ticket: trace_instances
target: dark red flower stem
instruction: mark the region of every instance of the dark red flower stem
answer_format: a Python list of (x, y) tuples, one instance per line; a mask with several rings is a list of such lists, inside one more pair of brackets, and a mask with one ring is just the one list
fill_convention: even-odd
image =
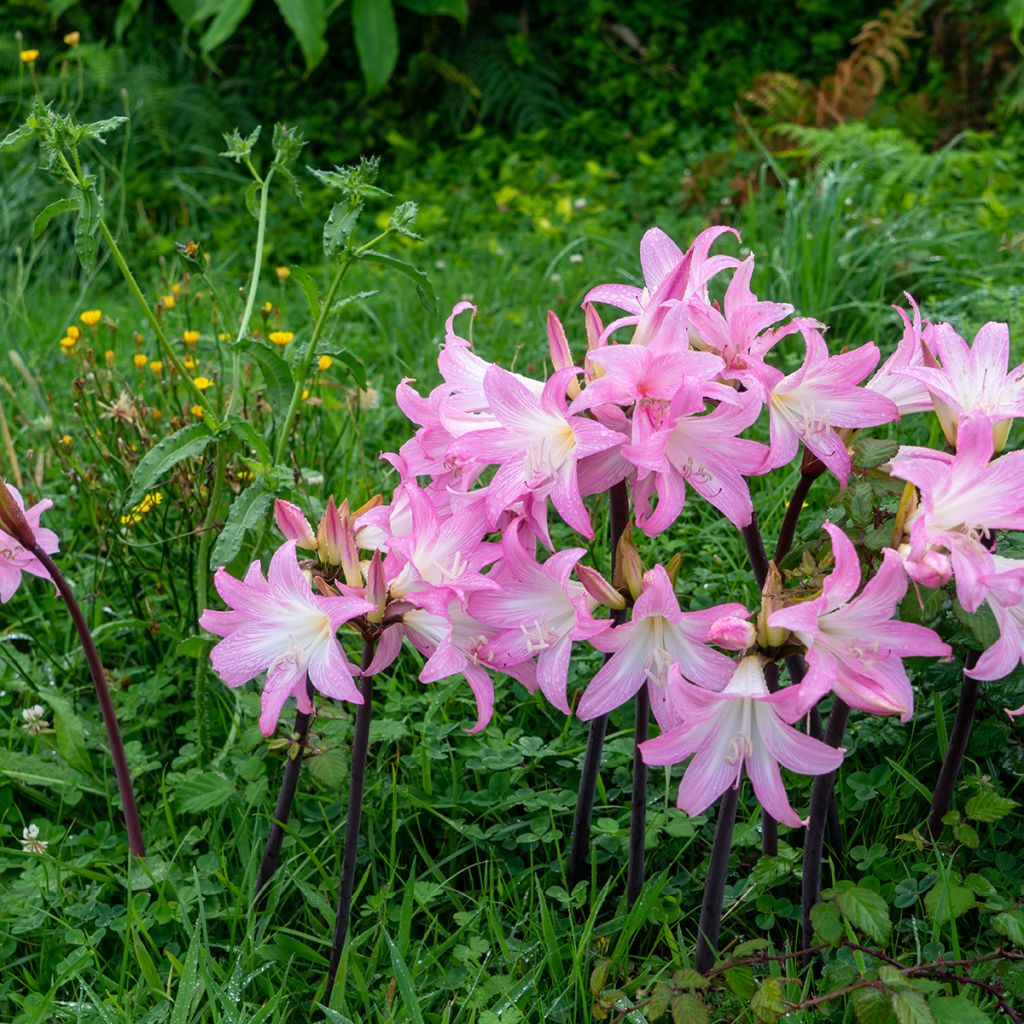
[[(292, 736), (296, 749), (294, 754), (289, 753), (274, 811), (273, 820), (267, 838), (254, 889), (254, 909), (258, 912), (264, 911), (269, 893), (269, 883), (278, 867), (282, 842), (293, 804), (303, 758), (308, 739), (313, 714), (297, 711)], [(307, 693), (311, 702), (313, 697), (313, 688), (307, 679)]]
[(738, 802), (738, 787), (729, 787), (721, 797), (712, 851), (708, 867), (700, 918), (698, 939), (695, 954), (695, 969), (702, 974), (706, 974), (714, 964), (718, 945), (723, 907), (724, 891)]
[[(323, 1003), (329, 1005), (348, 931), (354, 885), (357, 853), (367, 762), (370, 726), (372, 714), (373, 676), (363, 676), (360, 689), (364, 700), (357, 711), (352, 749), (349, 788), (348, 808), (341, 876), (330, 960)], [(364, 640), (362, 663), (364, 670), (371, 664), (376, 646), (376, 636), (367, 636)]]
[(645, 682), (635, 696), (635, 720), (629, 849), (627, 876), (627, 906), (632, 907), (639, 897), (644, 885), (646, 824), (648, 783), (648, 768), (641, 755), (639, 745), (648, 738), (650, 710), (650, 695), (648, 686)]
[(79, 637), (98, 698), (112, 756), (130, 850), (134, 856), (145, 857), (145, 847), (129, 770), (122, 740), (103, 667), (82, 611), (67, 581), (52, 559), (37, 543), (31, 547), (32, 553), (46, 569), (65, 602)]
[[(593, 809), (608, 718), (607, 714), (593, 719), (590, 724), (582, 768), (572, 833), (568, 873), (570, 890), (586, 877)], [(622, 481), (612, 486), (608, 493), (610, 520), (609, 540), (611, 555), (612, 578), (614, 579), (618, 544), (629, 520), (629, 504), (626, 483)], [(612, 622), (617, 625), (624, 621), (628, 613), (624, 610), (612, 612)]]
[[(802, 883), (802, 916), (804, 947), (812, 946), (813, 930), (810, 917), (811, 909), (820, 899), (823, 851), (830, 804), (833, 799), (836, 770), (815, 777), (812, 785), (808, 824), (806, 829), (804, 843)], [(839, 747), (843, 739), (850, 711), (849, 706), (839, 698), (834, 696), (828, 722), (823, 739), (826, 744), (835, 748)]]
[(791, 550), (799, 518), (807, 496), (816, 477), (803, 470), (787, 507), (779, 532), (774, 557), (774, 561), (778, 564)]

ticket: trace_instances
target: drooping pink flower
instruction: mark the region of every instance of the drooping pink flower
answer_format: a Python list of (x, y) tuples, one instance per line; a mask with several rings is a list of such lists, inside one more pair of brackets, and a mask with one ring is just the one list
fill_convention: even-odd
[(556, 371), (545, 385), (540, 397), (532, 393), (513, 374), (493, 365), (485, 375), (483, 388), (498, 427), (466, 433), (453, 443), (452, 450), (463, 459), (495, 464), (499, 467), (487, 488), (487, 508), (492, 520), (518, 500), (526, 492), (551, 499), (562, 519), (588, 539), (593, 536), (590, 520), (580, 493), (577, 470), (579, 460), (621, 445), (623, 436), (590, 419), (570, 414), (566, 406), (566, 386), (575, 372), (572, 368)]
[(330, 697), (359, 704), (364, 701), (353, 680), (349, 662), (335, 634), (339, 626), (375, 609), (369, 601), (348, 596), (328, 597), (313, 594), (296, 560), (296, 541), (288, 540), (274, 553), (266, 579), (262, 574), (258, 560), (252, 563), (244, 580), (237, 580), (220, 567), (213, 578), (217, 590), (230, 611), (205, 610), (200, 620), (201, 627), (223, 638), (211, 651), (212, 665), (226, 685), (236, 688), (266, 671), (267, 676), (261, 698), (260, 728), (264, 735), (272, 735), (287, 697), (295, 695), (300, 711), (312, 712), (306, 686), (307, 676), (314, 689)]
[(791, 807), (781, 778), (780, 764), (799, 774), (816, 775), (834, 771), (844, 758), (844, 748), (834, 748), (791, 727), (801, 712), (795, 710), (791, 686), (775, 694), (770, 694), (763, 674), (763, 658), (753, 654), (741, 660), (725, 688), (720, 693), (690, 684), (673, 670), (673, 691), (681, 719), (680, 723), (660, 736), (638, 746), (647, 765), (673, 765), (693, 756), (680, 784), (677, 806), (692, 816), (701, 813), (729, 787), (737, 787), (745, 767), (758, 800), (771, 817), (785, 825), (797, 827), (806, 823)]
[(929, 411), (932, 407), (931, 396), (923, 384), (903, 372), (923, 365), (922, 322), (920, 311), (915, 301), (908, 293), (904, 293), (913, 311), (913, 320), (909, 318), (902, 308), (894, 306), (904, 325), (904, 331), (895, 350), (870, 379), (866, 382), (865, 387), (888, 398), (895, 404), (901, 415)]
[(824, 580), (821, 596), (777, 610), (768, 617), (769, 626), (792, 630), (807, 649), (807, 673), (803, 682), (807, 696), (812, 703), (831, 690), (852, 707), (877, 714), (899, 714), (902, 721), (908, 721), (913, 711), (913, 692), (901, 658), (909, 656), (949, 657), (952, 651), (930, 628), (896, 620), (896, 610), (907, 589), (907, 578), (899, 555), (889, 548), (884, 552), (883, 563), (858, 596), (862, 575), (856, 550), (844, 532), (831, 522), (823, 526), (832, 539), (834, 571)]
[(798, 370), (784, 378), (779, 370), (770, 367), (775, 378), (769, 396), (771, 444), (768, 467), (774, 468), (788, 464), (794, 459), (800, 442), (830, 470), (845, 488), (851, 469), (850, 456), (838, 428), (859, 428), (879, 425), (898, 419), (898, 409), (887, 397), (857, 385), (878, 362), (879, 352), (873, 342), (837, 356), (830, 356), (819, 324), (807, 320), (798, 322), (806, 344), (806, 359)]
[(985, 577), (993, 574), (992, 556), (986, 544), (994, 530), (1024, 530), (1024, 451), (1010, 452), (991, 461), (994, 449), (991, 421), (985, 413), (977, 412), (960, 417), (956, 454), (903, 445), (891, 463), (891, 475), (912, 482), (920, 494), (920, 503), (907, 519), (909, 542), (900, 549), (909, 576), (924, 585), (935, 585), (934, 557), (929, 561), (929, 554), (947, 557), (955, 578), (958, 599), (966, 611), (975, 612), (986, 596)]
[[(1010, 674), (1024, 659), (1024, 560), (1012, 559), (992, 554), (993, 572), (985, 577), (986, 601), (993, 614), (999, 629), (999, 639), (983, 653), (972, 668), (965, 668), (965, 675), (981, 680), (998, 680)], [(1022, 708), (1010, 713), (1015, 715), (1024, 712)]]
[[(0, 528), (0, 603), (6, 603), (18, 589), (23, 572), (45, 579), (50, 579), (49, 574), (37, 558), (9, 533)], [(13, 486), (0, 481), (0, 487), (5, 487), (12, 497), (40, 548), (49, 555), (59, 550), (59, 539), (54, 531), (40, 526), (41, 513), (53, 506), (53, 502), (44, 498), (26, 510), (21, 493)]]
[(644, 575), (642, 591), (633, 609), (630, 621), (593, 637), (590, 641), (596, 648), (612, 655), (593, 678), (582, 696), (577, 712), (579, 719), (588, 720), (620, 707), (647, 682), (655, 717), (663, 730), (672, 727), (679, 718), (670, 681), (670, 670), (675, 664), (683, 676), (711, 689), (719, 689), (725, 685), (736, 665), (731, 658), (707, 645), (709, 627), (724, 616), (746, 617), (748, 611), (740, 604), (726, 604), (691, 612), (682, 612), (666, 570), (658, 564)]
[(515, 528), (507, 529), (502, 544), (502, 557), (491, 577), (499, 583), (495, 590), (473, 595), (469, 605), (470, 613), (481, 621), (499, 629), (499, 633), (487, 646), (487, 657), (499, 666), (515, 666), (536, 658), (536, 677), (541, 691), (551, 704), (568, 715), (567, 680), (572, 642), (587, 640), (591, 642), (610, 627), (610, 621), (594, 619), (592, 612), (597, 603), (587, 594), (583, 585), (570, 577), (577, 563), (586, 553), (582, 548), (563, 549), (540, 564), (523, 548)]
[[(706, 413), (703, 388), (686, 380), (659, 422), (650, 422), (645, 418), (635, 417), (633, 443), (623, 447), (622, 454), (640, 470), (633, 491), (637, 525), (650, 536), (656, 535), (676, 521), (684, 506), (687, 483), (738, 527), (749, 525), (754, 510), (745, 476), (760, 472), (768, 450), (760, 443), (736, 436), (756, 420), (762, 407), (760, 398), (753, 392), (740, 393)], [(656, 490), (659, 501), (652, 513), (649, 500)]]
[(1009, 334), (1007, 324), (991, 322), (981, 327), (970, 348), (949, 323), (941, 323), (933, 326), (924, 333), (924, 345), (927, 351), (925, 364), (906, 366), (900, 373), (925, 387), (931, 394), (935, 409), (949, 445), (956, 445), (958, 417), (966, 413), (981, 412), (988, 416), (997, 432), (996, 450), (1003, 448), (1012, 418), (1024, 415), (1024, 364), (1009, 371)]

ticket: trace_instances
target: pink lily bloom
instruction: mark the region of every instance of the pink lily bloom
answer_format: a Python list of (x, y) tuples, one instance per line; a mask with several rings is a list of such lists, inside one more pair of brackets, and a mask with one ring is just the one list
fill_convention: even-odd
[(834, 748), (793, 728), (791, 723), (801, 716), (793, 707), (792, 686), (771, 695), (763, 674), (763, 658), (757, 655), (743, 657), (723, 691), (717, 692), (693, 685), (673, 670), (674, 696), (681, 715), (680, 723), (660, 736), (638, 745), (644, 760), (648, 765), (672, 765), (693, 757), (680, 782), (677, 806), (692, 816), (702, 813), (729, 787), (737, 788), (745, 766), (757, 799), (774, 820), (795, 828), (807, 823), (791, 807), (781, 776), (780, 765), (800, 774), (817, 775), (836, 770), (844, 757), (844, 748)]
[(717, 689), (724, 687), (735, 667), (733, 659), (707, 645), (708, 628), (725, 616), (745, 617), (749, 612), (740, 604), (727, 604), (692, 612), (682, 612), (667, 572), (660, 564), (644, 574), (642, 592), (633, 607), (631, 621), (593, 637), (590, 641), (594, 647), (612, 655), (587, 686), (577, 710), (579, 719), (589, 720), (621, 706), (647, 682), (655, 716), (662, 729), (672, 728), (679, 720), (680, 711), (675, 702), (670, 670), (675, 665), (682, 677), (699, 682), (702, 687)]
[(924, 585), (935, 585), (934, 555), (947, 558), (955, 577), (958, 600), (966, 611), (975, 612), (986, 596), (985, 578), (993, 573), (994, 565), (990, 551), (981, 541), (996, 530), (1024, 530), (1024, 451), (1009, 452), (991, 461), (994, 449), (993, 432), (988, 415), (978, 412), (960, 417), (956, 454), (903, 445), (891, 463), (891, 476), (912, 482), (920, 494), (920, 505), (906, 519), (910, 542), (899, 549), (909, 576)]
[[(983, 653), (972, 669), (965, 669), (965, 675), (981, 680), (998, 680), (1010, 674), (1024, 659), (1024, 560), (1011, 559), (992, 554), (994, 572), (985, 579), (986, 600), (999, 628), (999, 639)], [(1016, 715), (1024, 712), (1023, 708), (1009, 713)]]
[(913, 310), (913, 321), (901, 307), (894, 306), (904, 325), (904, 331), (896, 349), (868, 381), (865, 387), (890, 399), (897, 407), (901, 415), (929, 411), (932, 407), (931, 397), (925, 386), (903, 371), (923, 366), (924, 356), (922, 341), (922, 323), (920, 311), (915, 301), (908, 293), (904, 293)]
[(572, 642), (590, 640), (610, 629), (610, 621), (594, 619), (592, 612), (596, 605), (581, 583), (570, 578), (576, 564), (586, 553), (581, 547), (558, 551), (541, 564), (522, 547), (516, 528), (506, 529), (502, 545), (502, 558), (491, 577), (500, 580), (500, 589), (473, 595), (469, 605), (470, 613), (481, 621), (499, 629), (500, 633), (487, 646), (487, 656), (498, 666), (513, 666), (536, 658), (536, 677), (541, 691), (551, 704), (567, 715), (571, 713), (567, 696), (567, 682)]
[[(640, 470), (633, 491), (637, 525), (650, 537), (658, 534), (675, 522), (684, 507), (687, 483), (738, 527), (750, 525), (754, 509), (745, 476), (760, 472), (768, 451), (763, 444), (736, 436), (757, 419), (763, 404), (755, 392), (737, 393), (730, 401), (722, 401), (710, 412), (705, 414), (703, 388), (685, 380), (659, 425), (634, 417), (634, 443), (623, 447), (622, 454)], [(655, 510), (650, 512), (649, 501), (655, 490), (659, 498)]]
[(806, 647), (808, 671), (802, 684), (811, 704), (830, 690), (852, 707), (875, 714), (899, 714), (902, 722), (909, 720), (913, 711), (913, 692), (901, 659), (908, 656), (950, 657), (951, 649), (931, 629), (895, 619), (897, 608), (907, 589), (907, 578), (898, 553), (887, 548), (880, 568), (856, 597), (862, 578), (857, 552), (845, 533), (833, 523), (823, 524), (832, 539), (834, 570), (824, 581), (821, 596), (780, 609), (769, 616), (767, 625), (791, 630)]
[(274, 554), (265, 580), (257, 560), (252, 563), (244, 580), (237, 580), (220, 567), (214, 577), (216, 589), (230, 611), (205, 610), (199, 626), (223, 638), (211, 651), (212, 666), (227, 685), (236, 688), (266, 671), (267, 677), (261, 697), (260, 729), (266, 737), (274, 732), (282, 708), (288, 697), (294, 695), (300, 710), (309, 714), (313, 709), (306, 689), (307, 676), (314, 689), (332, 698), (360, 704), (364, 701), (353, 679), (349, 663), (335, 633), (341, 625), (374, 610), (374, 605), (364, 599), (347, 596), (325, 597), (311, 593), (310, 584), (296, 562), (296, 542), (288, 539)]
[(888, 423), (898, 418), (898, 408), (887, 397), (857, 385), (878, 362), (880, 352), (872, 342), (838, 356), (830, 356), (819, 324), (804, 320), (798, 323), (807, 348), (806, 360), (797, 371), (784, 378), (779, 370), (769, 368), (776, 379), (769, 396), (771, 445), (767, 469), (783, 466), (794, 461), (800, 442), (830, 470), (845, 488), (851, 469), (851, 460), (844, 440), (836, 428), (860, 428)]
[(966, 413), (980, 411), (988, 416), (997, 433), (996, 450), (1003, 448), (1012, 418), (1024, 415), (1024, 364), (1008, 371), (1009, 353), (1008, 324), (990, 322), (980, 328), (971, 347), (948, 323), (937, 324), (924, 333), (925, 364), (905, 367), (902, 371), (903, 375), (923, 385), (930, 393), (947, 441), (952, 446), (956, 444), (958, 417)]
[(484, 376), (484, 390), (493, 414), (499, 424), (497, 428), (470, 432), (457, 439), (451, 449), (463, 459), (495, 464), (499, 467), (486, 490), (488, 512), (492, 521), (527, 492), (550, 498), (564, 521), (588, 539), (593, 537), (592, 526), (580, 492), (576, 468), (579, 460), (621, 445), (623, 437), (593, 420), (568, 413), (565, 400), (568, 381), (577, 372), (572, 368), (556, 371), (548, 381), (539, 397), (532, 393), (513, 374), (493, 365)]
[[(17, 540), (4, 530), (0, 529), (0, 603), (7, 603), (17, 590), (21, 582), (22, 574), (27, 573), (47, 580), (51, 577), (40, 561)], [(53, 506), (53, 501), (44, 498), (26, 510), (21, 493), (13, 486), (0, 481), (0, 488), (5, 486), (21, 511), (39, 547), (49, 555), (59, 550), (58, 534), (51, 530), (40, 526), (40, 518), (42, 513)]]

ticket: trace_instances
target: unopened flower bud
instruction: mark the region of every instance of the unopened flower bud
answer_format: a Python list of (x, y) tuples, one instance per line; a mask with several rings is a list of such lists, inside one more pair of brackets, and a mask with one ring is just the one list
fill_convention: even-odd
[(374, 623), (381, 623), (386, 605), (388, 594), (388, 586), (382, 563), (381, 554), (378, 549), (373, 554), (368, 566), (366, 576), (366, 599), (376, 606), (376, 610), (367, 614), (368, 621)]
[[(565, 369), (574, 365), (563, 325), (553, 311), (549, 311), (547, 318), (547, 331), (553, 370)], [(574, 378), (568, 383), (567, 394), (570, 399), (574, 399), (580, 394), (580, 386), (578, 378)]]
[(994, 455), (1002, 452), (1007, 442), (1010, 429), (1014, 420), (1010, 418), (998, 420), (993, 423), (993, 433)]
[(298, 507), (292, 503), (282, 499), (276, 499), (274, 510), (275, 521), (279, 529), (287, 540), (294, 540), (298, 547), (308, 550), (316, 550), (318, 542), (310, 524)]
[(343, 501), (340, 510), (335, 504), (331, 496), (317, 531), (317, 548), (322, 564), (332, 567), (341, 567), (347, 585), (354, 587), (361, 587), (363, 583), (357, 547), (347, 500)]
[(634, 601), (639, 598), (643, 588), (643, 578), (645, 570), (638, 551), (632, 540), (632, 526), (630, 523), (623, 532), (616, 549), (614, 564), (613, 583), (617, 589), (629, 591)]
[(913, 559), (909, 557), (911, 547), (907, 544), (902, 544), (898, 550), (903, 560), (904, 567), (909, 577), (917, 583), (931, 589), (936, 589), (945, 585), (953, 575), (953, 569), (950, 557), (936, 550), (927, 550), (920, 559)]
[(741, 651), (747, 650), (754, 645), (757, 639), (757, 632), (753, 624), (747, 620), (734, 616), (725, 616), (714, 621), (708, 630), (707, 641), (726, 650)]
[(789, 630), (782, 627), (771, 626), (769, 622), (771, 615), (784, 606), (784, 592), (782, 576), (773, 560), (769, 565), (769, 569), (762, 592), (762, 605), (757, 617), (756, 635), (761, 648), (770, 649), (781, 647), (789, 637)]
[(677, 552), (675, 555), (673, 555), (665, 565), (665, 570), (674, 588), (677, 579), (682, 560), (682, 554)]
[(913, 483), (907, 482), (904, 487), (897, 510), (892, 533), (892, 544), (893, 548), (899, 548), (906, 532), (906, 525), (912, 513), (916, 510), (918, 501), (916, 488)]
[(36, 546), (36, 538), (19, 504), (5, 482), (0, 480), (0, 527), (24, 547), (31, 550)]
[(605, 606), (612, 610), (623, 610), (626, 606), (625, 597), (617, 590), (595, 569), (585, 565), (577, 564), (576, 572), (580, 582), (591, 597), (600, 604)]

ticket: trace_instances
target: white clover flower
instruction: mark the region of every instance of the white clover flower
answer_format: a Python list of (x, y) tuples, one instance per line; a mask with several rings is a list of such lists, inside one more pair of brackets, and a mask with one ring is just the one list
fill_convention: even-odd
[(30, 853), (39, 854), (44, 853), (48, 845), (47, 841), (39, 839), (39, 828), (34, 822), (23, 829), (23, 836), (20, 841), (25, 851)]
[(31, 736), (34, 736), (50, 727), (50, 723), (43, 717), (46, 709), (42, 706), (37, 704), (22, 710), (22, 715), (23, 723), (21, 727)]

